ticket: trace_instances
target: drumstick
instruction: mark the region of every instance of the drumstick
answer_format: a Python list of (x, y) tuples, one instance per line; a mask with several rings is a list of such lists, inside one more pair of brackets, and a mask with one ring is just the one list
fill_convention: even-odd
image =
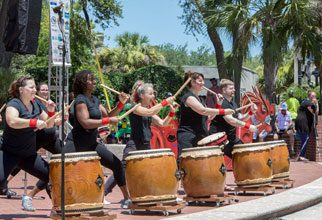
[(1, 108), (0, 110), (0, 114), (2, 112), (6, 105), (6, 103), (4, 103)]
[(255, 103), (251, 103), (249, 104), (248, 104), (239, 108), (236, 109), (235, 112), (242, 110), (248, 107), (249, 107)]
[[(62, 113), (62, 109), (61, 111), (57, 112), (51, 117), (44, 122), (48, 123), (52, 121), (52, 120), (60, 114)], [(65, 110), (66, 111), (68, 111), (72, 105), (73, 105), (75, 100), (73, 100), (70, 105), (69, 104)]]
[(107, 86), (103, 84), (101, 84), (101, 86), (117, 94), (118, 95), (122, 94), (121, 93), (115, 90), (114, 89)]
[(191, 77), (189, 77), (186, 81), (179, 89), (175, 94), (173, 97), (175, 99), (182, 91), (187, 85), (191, 80)]
[(47, 105), (48, 101), (47, 100), (37, 95), (35, 95), (36, 98), (46, 103)]
[(126, 116), (130, 114), (134, 111), (140, 106), (141, 106), (141, 103), (139, 103), (137, 104), (129, 110), (122, 115), (117, 117), (119, 118), (117, 119), (121, 120), (126, 117)]
[(203, 89), (204, 89), (213, 94), (217, 96), (217, 93), (216, 93), (208, 88), (204, 86), (203, 85)]
[(250, 102), (250, 103), (254, 103), (252, 101), (247, 94), (247, 92), (244, 93), (246, 97), (247, 97)]

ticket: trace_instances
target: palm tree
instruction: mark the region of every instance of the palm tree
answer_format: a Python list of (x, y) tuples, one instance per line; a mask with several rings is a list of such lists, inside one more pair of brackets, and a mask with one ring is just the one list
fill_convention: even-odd
[(164, 63), (164, 57), (153, 47), (148, 44), (149, 40), (146, 36), (142, 36), (137, 33), (131, 33), (127, 32), (117, 36), (116, 39), (118, 46), (117, 48), (104, 48), (100, 51), (99, 56), (100, 60), (102, 64), (108, 67), (108, 72), (120, 71), (121, 72), (130, 72), (137, 69), (148, 65)]

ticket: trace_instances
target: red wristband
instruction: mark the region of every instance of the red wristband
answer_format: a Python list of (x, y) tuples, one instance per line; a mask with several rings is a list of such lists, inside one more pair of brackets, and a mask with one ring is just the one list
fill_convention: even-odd
[(165, 106), (168, 105), (168, 101), (165, 99), (161, 101), (162, 108), (163, 107)]
[(37, 120), (39, 119), (37, 119), (33, 118), (35, 119), (30, 119), (29, 122), (29, 127), (31, 128), (35, 128), (37, 125)]
[(244, 127), (245, 129), (249, 129), (250, 128), (250, 124), (249, 123), (245, 123)]
[(219, 109), (221, 108), (221, 105), (217, 104), (215, 104), (214, 108)]
[(254, 114), (253, 113), (251, 110), (248, 112), (248, 116), (249, 114), (250, 116)]
[(101, 122), (102, 120), (102, 125), (106, 125), (109, 124), (110, 118), (109, 117), (106, 117), (102, 118)]
[(222, 108), (218, 109), (219, 111), (219, 115), (225, 115), (225, 109), (220, 109)]
[(175, 112), (174, 111), (170, 111), (168, 114), (169, 117), (173, 117), (175, 114)]
[(48, 113), (48, 117), (51, 117), (55, 115), (55, 112), (50, 112), (48, 111), (47, 115)]
[(124, 104), (123, 103), (119, 101), (116, 107), (118, 108), (116, 109), (122, 110), (124, 106)]

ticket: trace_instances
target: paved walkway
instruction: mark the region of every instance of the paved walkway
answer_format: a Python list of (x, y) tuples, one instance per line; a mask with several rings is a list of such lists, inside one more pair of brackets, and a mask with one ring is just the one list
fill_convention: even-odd
[(287, 215), (279, 218), (281, 220), (300, 220), (298, 219), (304, 220), (321, 219), (322, 219), (322, 203), (320, 203), (316, 205), (309, 208), (305, 209), (301, 211), (296, 212), (292, 214)]
[[(21, 209), (21, 199), (19, 198), (8, 199), (3, 196), (0, 196), (0, 219), (48, 219), (52, 204), (45, 192), (41, 192), (36, 199), (33, 200), (34, 206), (38, 209), (34, 212), (26, 212)], [(291, 162), (291, 178), (295, 180), (295, 187), (298, 187), (318, 179), (322, 176), (322, 167), (320, 164), (313, 162)], [(121, 210), (119, 202), (121, 199), (121, 193), (117, 186), (111, 195), (109, 195), (105, 198), (113, 203), (111, 205), (107, 206), (105, 210), (110, 210), (112, 214), (117, 214), (117, 219), (159, 219), (165, 217), (159, 212), (152, 212), (148, 213), (144, 212), (136, 212), (135, 215), (129, 215), (128, 210)], [(239, 195), (238, 198), (240, 201), (237, 205), (242, 205), (243, 209), (239, 209), (239, 214), (244, 210), (252, 210), (253, 208), (245, 203), (246, 200), (255, 203), (260, 200), (258, 198), (270, 200), (272, 204), (277, 204), (273, 207), (278, 207), (280, 203), (278, 199), (275, 199), (274, 195), (264, 197), (259, 195)], [(187, 214), (210, 210), (214, 210), (229, 209), (235, 205), (231, 205), (220, 208), (218, 208), (213, 204), (206, 204), (208, 205), (193, 206), (189, 206), (183, 209), (181, 215), (175, 215), (174, 213), (170, 213), (170, 217), (181, 216), (186, 216)], [(276, 196), (284, 195), (286, 192), (285, 200), (290, 200), (294, 194), (288, 192), (297, 192), (300, 197), (305, 192), (310, 192), (315, 195), (321, 195), (313, 190), (322, 191), (317, 185), (316, 188), (305, 188), (305, 190), (295, 188), (286, 190), (276, 190)], [(19, 193), (20, 195), (23, 194), (23, 184), (22, 180), (24, 176), (24, 172), (20, 172), (13, 180), (10, 184), (11, 188)], [(28, 190), (30, 190), (37, 180), (28, 174)], [(229, 184), (233, 184), (234, 180), (232, 172), (228, 172), (226, 182)], [(265, 210), (273, 205), (266, 204), (266, 206), (262, 206), (259, 210)], [(322, 185), (322, 180), (318, 180), (321, 182), (317, 182)], [(42, 200), (40, 196), (46, 197)], [(183, 192), (182, 189), (178, 192)]]

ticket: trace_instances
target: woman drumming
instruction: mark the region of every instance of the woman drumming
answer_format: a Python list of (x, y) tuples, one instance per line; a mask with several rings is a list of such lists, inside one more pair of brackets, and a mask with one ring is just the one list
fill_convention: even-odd
[[(154, 92), (153, 85), (149, 83), (143, 83), (143, 81), (138, 81), (133, 85), (132, 96), (132, 100), (133, 104), (141, 104), (134, 112), (129, 115), (130, 122), (131, 128), (131, 134), (130, 139), (127, 143), (123, 151), (123, 166), (125, 166), (125, 159), (130, 151), (142, 150), (146, 150), (150, 149), (150, 141), (152, 136), (151, 129), (151, 125), (152, 123), (156, 124), (160, 126), (166, 126), (174, 115), (175, 113), (174, 109), (171, 105), (173, 102), (173, 97), (169, 97), (158, 104), (154, 105), (155, 101), (155, 97)], [(168, 116), (164, 119), (162, 119), (157, 115), (162, 108), (168, 104), (172, 109), (168, 114)], [(105, 185), (105, 195), (109, 194), (115, 185), (114, 180), (112, 175)]]
[[(187, 85), (189, 90), (182, 96), (180, 106), (181, 106), (180, 117), (180, 124), (177, 132), (178, 140), (178, 150), (179, 156), (183, 148), (191, 148), (197, 146), (197, 142), (208, 135), (207, 122), (208, 116), (213, 117), (219, 114), (225, 115), (228, 114), (233, 114), (235, 110), (229, 109), (219, 109), (209, 108), (205, 107), (205, 103), (199, 99), (198, 95), (200, 91), (202, 91), (204, 84), (204, 77), (201, 73), (191, 72), (187, 72), (184, 78), (184, 82), (191, 76), (191, 82)], [(218, 96), (218, 104), (221, 105), (222, 101), (222, 97)]]
[[(54, 126), (54, 120), (46, 124), (45, 120), (47, 120), (48, 116), (46, 112), (42, 110), (38, 103), (33, 101), (36, 93), (36, 86), (33, 78), (29, 76), (22, 76), (11, 84), (9, 92), (13, 98), (7, 104), (3, 137), (2, 151), (0, 151), (0, 188), (5, 187), (7, 178), (14, 168), (19, 167), (34, 176), (40, 179), (46, 183), (49, 181), (49, 168), (48, 164), (41, 156), (37, 155), (36, 136), (35, 129), (39, 130)], [(55, 105), (53, 102), (49, 101), (48, 110), (52, 112), (54, 111)], [(22, 200), (24, 205), (25, 202), (31, 202), (31, 198), (25, 198), (28, 196), (23, 196)]]
[[(123, 203), (128, 203), (128, 196), (125, 179), (124, 169), (122, 168), (121, 161), (102, 144), (97, 142), (98, 133), (97, 128), (103, 125), (112, 124), (117, 124), (119, 120), (117, 117), (107, 117), (108, 115), (106, 110), (96, 97), (92, 95), (96, 85), (96, 81), (93, 73), (87, 70), (85, 70), (76, 74), (73, 87), (74, 93), (76, 97), (74, 106), (75, 116), (75, 123), (71, 133), (68, 134), (65, 148), (66, 153), (73, 152), (96, 151), (101, 158), (100, 162), (104, 166), (112, 170), (118, 184), (123, 194), (124, 198)], [(128, 98), (124, 92), (119, 97), (120, 101), (117, 106), (110, 113), (111, 116), (116, 116), (122, 109)], [(122, 203), (122, 207), (126, 206)]]

